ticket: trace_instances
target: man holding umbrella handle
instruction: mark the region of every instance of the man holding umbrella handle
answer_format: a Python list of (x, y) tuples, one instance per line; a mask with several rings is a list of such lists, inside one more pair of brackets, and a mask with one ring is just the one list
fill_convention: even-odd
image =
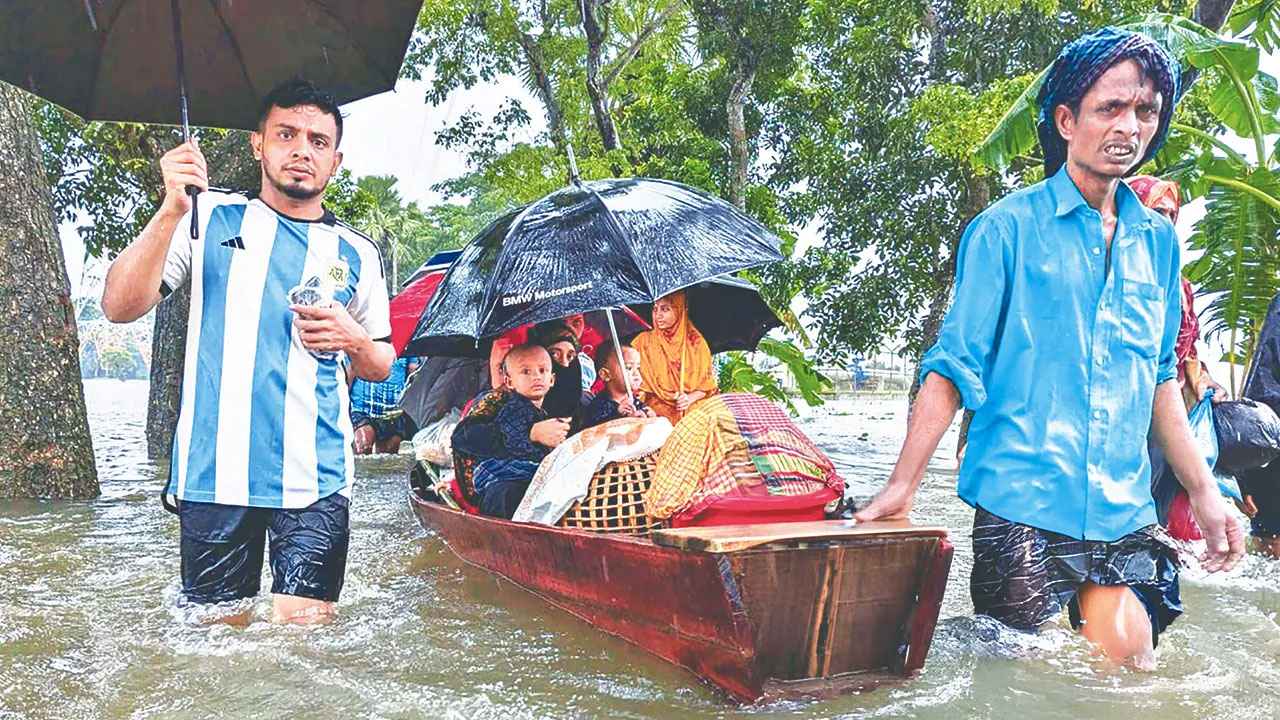
[[(191, 282), (185, 377), (168, 481), (179, 501), (183, 594), (187, 603), (208, 604), (247, 600), (258, 593), (266, 539), (269, 535), (274, 620), (310, 623), (330, 617), (343, 584), (349, 535), (349, 500), (354, 472), (348, 390), (341, 355), (345, 355), (355, 376), (376, 382), (385, 379), (394, 360), (386, 289), (378, 246), (321, 206), (324, 188), (341, 163), (342, 118), (332, 97), (299, 79), (275, 88), (263, 102), (258, 129), (250, 139), (262, 169), (260, 193), (253, 196), (208, 189), (207, 163), (195, 141), (185, 142), (161, 158), (165, 200), (137, 239), (114, 261), (107, 275), (101, 307), (110, 321), (128, 322), (142, 316), (182, 283)], [(199, 238), (187, 232), (194, 204), (187, 187), (202, 190), (197, 215)]]

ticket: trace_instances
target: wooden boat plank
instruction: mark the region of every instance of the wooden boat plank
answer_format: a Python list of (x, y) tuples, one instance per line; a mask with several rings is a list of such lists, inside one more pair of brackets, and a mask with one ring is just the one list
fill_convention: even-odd
[(914, 597), (921, 578), (920, 567), (928, 566), (941, 541), (931, 536), (900, 538), (888, 543), (873, 536), (800, 553), (790, 548), (775, 546), (719, 556), (731, 558), (755, 631), (756, 662), (763, 676), (785, 681), (860, 670), (893, 671), (901, 667), (900, 650), (911, 628), (915, 604), (903, 600)]
[(684, 550), (717, 553), (737, 552), (777, 542), (840, 540), (857, 538), (862, 539), (878, 536), (900, 538), (916, 536), (946, 537), (946, 528), (915, 525), (906, 520), (891, 520), (857, 523), (851, 520), (818, 521), (677, 528), (653, 531), (652, 539), (655, 544)]
[[(665, 660), (689, 670), (739, 700), (751, 703), (763, 697), (824, 696), (910, 676), (923, 662), (937, 617), (951, 549), (943, 530), (898, 523), (859, 526), (857, 533), (843, 523), (795, 523), (758, 527), (758, 542), (735, 541), (728, 552), (673, 547), (637, 537), (609, 536), (469, 515), (411, 496), (411, 503), (423, 526), (438, 532), (461, 559), (502, 577), (609, 634), (623, 638)], [(781, 538), (819, 541), (786, 544)]]

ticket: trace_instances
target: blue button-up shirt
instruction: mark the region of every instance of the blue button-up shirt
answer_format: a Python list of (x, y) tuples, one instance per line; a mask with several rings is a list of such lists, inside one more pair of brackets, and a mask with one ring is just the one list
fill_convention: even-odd
[(957, 489), (962, 500), (1011, 521), (1078, 538), (1111, 541), (1156, 521), (1146, 443), (1156, 385), (1176, 378), (1175, 343), (1180, 322), (1180, 247), (1170, 222), (1145, 208), (1124, 182), (1116, 189), (1117, 219), (1109, 260), (1099, 213), (1087, 204), (1064, 168), (1048, 180), (1009, 195), (975, 218), (965, 231), (958, 251), (955, 299), (936, 344), (922, 359), (921, 377), (935, 371), (956, 385), (965, 407), (975, 411)]

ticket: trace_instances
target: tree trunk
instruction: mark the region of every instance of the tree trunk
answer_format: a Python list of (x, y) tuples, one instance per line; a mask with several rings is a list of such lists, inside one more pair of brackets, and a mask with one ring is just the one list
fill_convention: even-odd
[(603, 65), (602, 58), (603, 48), (607, 33), (599, 15), (603, 8), (604, 3), (599, 0), (582, 0), (581, 5), (583, 26), (587, 41), (586, 84), (594, 119), (602, 141), (603, 148), (606, 152), (621, 148), (615, 124), (610, 113), (606, 85), (603, 78)]
[(80, 372), (78, 338), (65, 261), (54, 218), (52, 192), (43, 166), (38, 136), (32, 124), (29, 96), (0, 82), (0, 277), (0, 378), (0, 448), (0, 497), (92, 498), (100, 494)]
[(186, 283), (157, 306), (153, 330), (147, 422), (146, 428), (148, 457), (152, 459), (169, 459), (179, 411), (184, 370), (188, 316), (190, 304), (190, 284)]
[(1193, 14), (1193, 19), (1210, 30), (1215, 32), (1220, 29), (1229, 15), (1236, 0), (1199, 0)]
[(549, 134), (554, 145), (562, 151), (567, 145), (567, 138), (562, 111), (555, 95), (553, 82), (547, 70), (543, 54), (537, 39), (517, 28), (516, 34), (523, 51), (540, 100), (544, 107), (547, 118)]
[(924, 353), (936, 343), (949, 306), (954, 284), (959, 240), (965, 228), (990, 202), (990, 187), (980, 178), (970, 175), (966, 178), (965, 207), (959, 226), (952, 231), (946, 241), (949, 252), (945, 263), (937, 272), (937, 285), (930, 301), (928, 313), (923, 324), (920, 346), (916, 358), (916, 371), (909, 393), (909, 401), (913, 404), (920, 388), (919, 365)]
[(740, 61), (734, 72), (733, 80), (726, 103), (730, 141), (731, 169), (729, 192), (729, 200), (741, 209), (745, 209), (747, 184), (749, 175), (750, 151), (745, 124), (744, 113), (746, 101), (751, 92), (755, 76), (755, 69)]

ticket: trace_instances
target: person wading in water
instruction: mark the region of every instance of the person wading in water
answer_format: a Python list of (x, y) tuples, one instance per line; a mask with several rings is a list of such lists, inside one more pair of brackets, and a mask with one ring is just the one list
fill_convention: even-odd
[[(349, 501), (354, 473), (348, 391), (341, 355), (348, 357), (353, 375), (371, 381), (385, 380), (395, 356), (390, 340), (389, 305), (377, 245), (321, 207), (324, 189), (341, 162), (342, 119), (334, 99), (301, 79), (277, 86), (263, 101), (258, 131), (251, 135), (252, 149), (262, 168), (261, 192), (255, 197), (208, 189), (206, 160), (194, 142), (184, 143), (161, 158), (166, 197), (140, 236), (113, 262), (107, 277), (101, 307), (112, 322), (132, 322), (189, 280), (191, 289), (184, 383), (169, 478), (179, 500), (181, 571), (184, 599), (201, 605), (242, 600), (258, 594), (266, 538), (269, 533), (274, 620), (285, 622), (312, 623), (330, 618), (343, 585), (349, 538)], [(191, 203), (186, 188), (199, 188), (199, 239), (189, 238)]]
[(1149, 160), (1163, 143), (1179, 92), (1179, 69), (1163, 49), (1144, 35), (1105, 27), (1064, 47), (1039, 90), (1039, 133), (1048, 179), (1010, 195), (977, 216), (967, 227), (958, 250), (956, 295), (935, 346), (922, 358), (923, 387), (911, 413), (906, 440), (886, 486), (855, 518), (860, 521), (907, 516), (929, 459), (960, 406), (975, 411), (957, 485), (960, 497), (975, 508), (971, 589), (975, 610), (1021, 630), (1034, 631), (1068, 608), (1074, 625), (1113, 661), (1151, 669), (1159, 633), (1181, 612), (1176, 556), (1156, 524), (1146, 440), (1150, 426), (1184, 487), (1208, 545), (1201, 564), (1208, 572), (1231, 569), (1243, 554), (1243, 530), (1227, 509), (1191, 436), (1177, 380), (1175, 347), (1181, 318), (1180, 251), (1172, 224), (1144, 206), (1121, 179)]

